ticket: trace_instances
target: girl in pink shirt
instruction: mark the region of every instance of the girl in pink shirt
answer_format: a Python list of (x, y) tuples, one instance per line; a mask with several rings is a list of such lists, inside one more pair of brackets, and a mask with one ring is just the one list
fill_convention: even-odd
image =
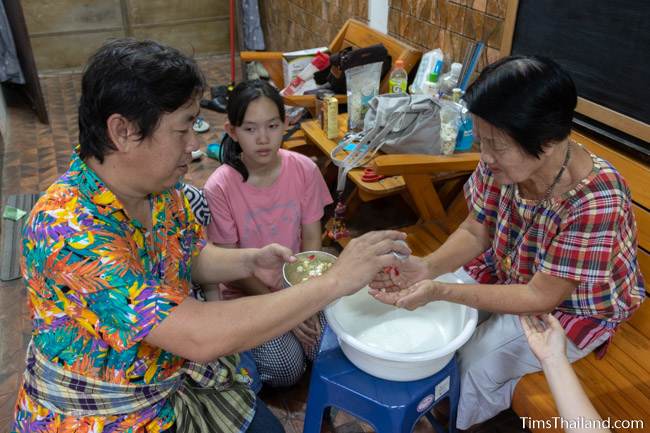
[[(277, 90), (264, 80), (253, 80), (237, 84), (230, 97), (228, 104), (228, 120), (224, 126), (228, 135), (222, 144), (222, 165), (211, 175), (205, 185), (205, 194), (212, 217), (207, 231), (209, 240), (222, 247), (243, 248), (261, 247), (271, 243), (280, 243), (295, 252), (321, 249), (321, 221), (324, 206), (333, 202), (329, 191), (316, 164), (304, 155), (281, 149), (283, 135), (286, 128), (284, 103)], [(262, 381), (273, 386), (288, 386), (298, 381), (306, 367), (306, 359), (313, 359), (325, 323), (323, 315), (319, 314), (306, 321), (293, 330), (252, 350)], [(280, 282), (277, 287), (268, 287), (253, 278), (206, 289), (208, 299), (231, 299), (242, 296), (261, 294), (281, 289)]]

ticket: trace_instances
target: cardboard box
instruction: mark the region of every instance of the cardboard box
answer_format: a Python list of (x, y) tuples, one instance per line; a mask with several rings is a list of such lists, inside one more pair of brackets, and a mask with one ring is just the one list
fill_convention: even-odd
[[(321, 47), (310, 49), (283, 53), (283, 77), (285, 86), (309, 64), (315, 56), (318, 51), (329, 53), (328, 47)], [(317, 86), (312, 78), (304, 83), (300, 91), (302, 92), (315, 89)]]

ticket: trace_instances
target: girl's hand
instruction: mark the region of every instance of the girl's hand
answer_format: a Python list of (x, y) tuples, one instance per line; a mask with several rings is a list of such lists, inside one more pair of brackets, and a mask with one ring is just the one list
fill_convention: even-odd
[(396, 266), (386, 268), (376, 275), (369, 285), (374, 289), (384, 289), (387, 291), (398, 291), (407, 288), (424, 279), (430, 278), (428, 268), (425, 261), (421, 257), (409, 256), (409, 258), (402, 261)]
[(321, 325), (319, 317), (318, 313), (316, 314), (306, 321), (310, 327), (314, 332), (318, 338), (322, 332)]
[(566, 359), (566, 338), (564, 330), (557, 319), (551, 314), (545, 314), (540, 317), (530, 316), (520, 316), (520, 321), (530, 347), (534, 354), (542, 364), (558, 359)]
[(371, 288), (369, 292), (374, 298), (384, 303), (406, 309), (413, 310), (433, 301), (440, 299), (439, 294), (442, 288), (441, 283), (431, 280), (422, 280), (411, 286), (401, 290), (385, 291), (378, 289)]
[(304, 348), (311, 348), (316, 345), (321, 332), (319, 318), (318, 320), (318, 315), (315, 315), (300, 324), (291, 331), (296, 337)]
[(285, 262), (293, 262), (297, 259), (293, 255), (290, 249), (278, 244), (271, 244), (262, 248), (255, 250), (250, 261), (251, 271), (252, 275), (258, 279), (268, 287), (278, 288), (282, 288), (282, 268)]

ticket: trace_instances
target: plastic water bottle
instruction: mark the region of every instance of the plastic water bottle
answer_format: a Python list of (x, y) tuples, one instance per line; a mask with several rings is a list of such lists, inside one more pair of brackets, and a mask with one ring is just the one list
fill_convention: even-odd
[(433, 57), (431, 61), (432, 65), (428, 75), (427, 76), (422, 88), (422, 93), (429, 95), (433, 99), (439, 99), (441, 81), (439, 80), (444, 63), (444, 57), (442, 51), (438, 49), (433, 51)]
[(462, 67), (462, 64), (458, 63), (452, 63), (450, 69), (448, 73), (443, 75), (440, 80), (440, 92), (446, 94), (450, 93), (457, 85)]
[(408, 76), (404, 68), (404, 64), (403, 60), (396, 60), (394, 69), (391, 72), (389, 79), (389, 92), (392, 93), (405, 94), (407, 89)]
[(460, 121), (459, 123), (458, 134), (456, 141), (455, 151), (462, 152), (471, 150), (473, 143), (473, 124), (472, 119), (470, 114), (464, 105), (461, 110)]

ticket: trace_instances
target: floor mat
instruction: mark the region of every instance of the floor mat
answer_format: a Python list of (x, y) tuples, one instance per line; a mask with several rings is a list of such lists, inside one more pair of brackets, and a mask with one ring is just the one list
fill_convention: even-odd
[[(25, 215), (16, 222), (10, 219), (2, 218), (0, 246), (0, 280), (7, 281), (20, 278), (20, 261), (21, 251), (22, 229), (29, 216)], [(22, 194), (8, 196), (3, 206), (11, 206), (22, 210), (29, 213), (41, 194)]]

